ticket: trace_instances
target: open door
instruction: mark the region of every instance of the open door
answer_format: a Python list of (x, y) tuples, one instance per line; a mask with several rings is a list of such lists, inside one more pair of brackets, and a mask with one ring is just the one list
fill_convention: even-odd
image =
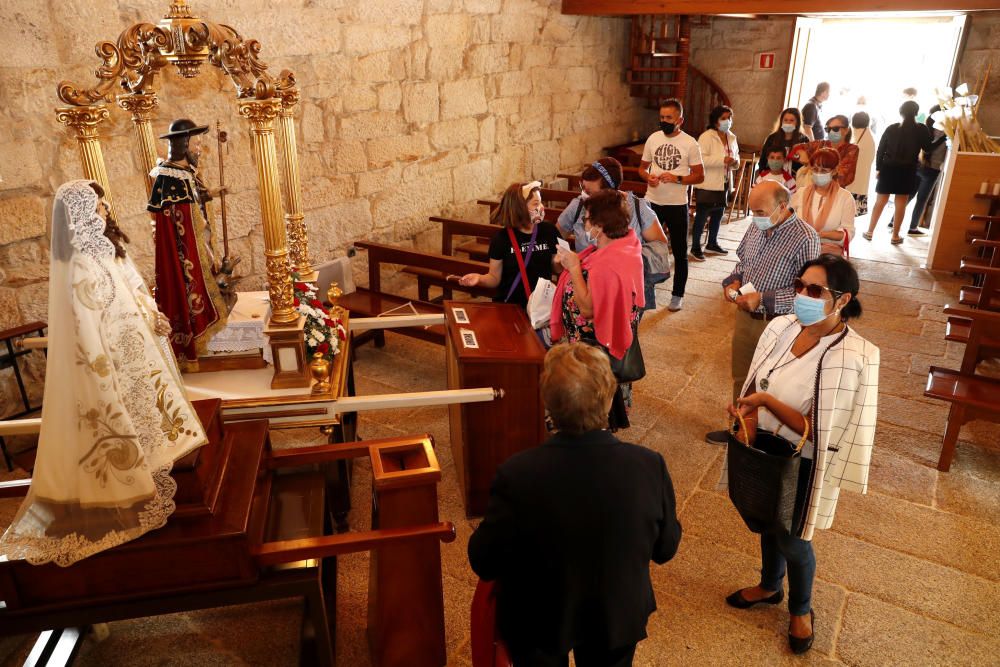
[(815, 29), (821, 25), (822, 20), (817, 18), (799, 17), (796, 21), (793, 37), (790, 61), (783, 108), (798, 107), (805, 83), (806, 63), (810, 45)]

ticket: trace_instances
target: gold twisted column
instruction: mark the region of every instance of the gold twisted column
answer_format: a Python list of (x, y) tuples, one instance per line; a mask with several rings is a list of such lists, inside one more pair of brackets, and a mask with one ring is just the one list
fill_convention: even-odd
[(147, 197), (151, 194), (152, 180), (148, 175), (156, 165), (157, 156), (156, 141), (152, 126), (153, 113), (158, 104), (155, 92), (124, 95), (118, 95), (117, 100), (119, 106), (130, 113), (133, 123), (133, 130), (138, 160), (144, 175)]
[(302, 209), (300, 176), (297, 152), (293, 107), (299, 102), (299, 92), (293, 88), (282, 94), (282, 102), (278, 123), (282, 146), (282, 162), (283, 176), (282, 181), (285, 205), (285, 222), (292, 265), (296, 267), (302, 279), (308, 282), (316, 280), (318, 276), (309, 257), (308, 242)]
[(90, 106), (80, 106), (60, 107), (56, 109), (57, 121), (71, 128), (77, 141), (85, 178), (95, 181), (102, 186), (106, 194), (106, 199), (116, 219), (117, 211), (111, 192), (99, 136), (97, 130), (98, 125), (109, 118), (108, 109), (103, 105), (92, 105)]
[(273, 125), (281, 106), (280, 99), (261, 100), (239, 100), (239, 113), (250, 121), (252, 146), (258, 175), (258, 184), (264, 236), (266, 268), (271, 309), (271, 322), (277, 325), (295, 325), (300, 317), (293, 307), (293, 294), (285, 230), (282, 221), (282, 208), (277, 168), (276, 148)]

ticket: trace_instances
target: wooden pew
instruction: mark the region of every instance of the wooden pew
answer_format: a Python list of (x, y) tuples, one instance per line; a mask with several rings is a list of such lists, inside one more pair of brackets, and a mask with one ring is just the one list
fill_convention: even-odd
[[(558, 220), (558, 216), (569, 202), (579, 195), (579, 191), (575, 191), (556, 190), (543, 188), (539, 191), (546, 208), (543, 220), (554, 223)], [(493, 200), (478, 200), (477, 203), (481, 205), (488, 206), (491, 213), (499, 207), (499, 201)], [(559, 207), (553, 204), (561, 204)]]
[[(490, 241), (501, 228), (495, 225), (479, 223), (433, 216), (429, 218), (431, 221), (441, 223), (442, 231), (442, 255), (454, 255), (456, 251), (468, 255), (472, 261), (488, 262), (488, 250)], [(474, 237), (474, 240), (466, 241), (456, 244), (454, 238), (458, 236)]]
[(977, 284), (962, 286), (959, 299), (961, 304), (985, 310), (1000, 310), (1000, 241), (996, 241), (976, 238), (972, 242), (973, 250), (978, 250), (982, 254), (977, 257), (963, 257), (960, 264), (961, 271), (978, 277)]
[(976, 419), (986, 419), (990, 421), (1000, 421), (1000, 379), (988, 377), (976, 374), (976, 367), (982, 360), (1000, 357), (1000, 313), (946, 306), (944, 310), (948, 320), (945, 339), (964, 343), (966, 347), (960, 369), (956, 370), (934, 367), (930, 369), (924, 396), (951, 402), (938, 468), (942, 471), (949, 471), (961, 426)]
[[(354, 247), (368, 252), (369, 268), (369, 284), (367, 288), (357, 287), (355, 292), (341, 297), (339, 304), (361, 317), (375, 317), (388, 311), (404, 314), (410, 311), (407, 304), (411, 304), (418, 314), (443, 314), (443, 306), (424, 299), (411, 299), (383, 292), (381, 286), (381, 269), (383, 264), (398, 264), (411, 269), (410, 273), (416, 275), (413, 269), (429, 269), (441, 276), (449, 274), (461, 275), (471, 272), (486, 273), (488, 265), (448, 256), (422, 252), (368, 241), (356, 241)], [(399, 333), (444, 345), (444, 328), (440, 324), (429, 328), (409, 327), (397, 329)], [(358, 345), (373, 337), (377, 347), (385, 346), (384, 330), (374, 329), (354, 337)], [(455, 283), (451, 288), (468, 291)], [(433, 284), (433, 278), (424, 276), (429, 284)]]
[(970, 222), (977, 223), (981, 223), (982, 226), (970, 227), (966, 233), (966, 241), (971, 244), (973, 240), (977, 239), (994, 240), (1000, 240), (1000, 217), (984, 215), (970, 215)]

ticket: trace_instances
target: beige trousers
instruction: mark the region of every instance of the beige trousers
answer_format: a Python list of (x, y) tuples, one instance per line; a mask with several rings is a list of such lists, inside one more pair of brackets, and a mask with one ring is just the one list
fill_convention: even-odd
[(733, 403), (739, 398), (742, 387), (746, 380), (758, 341), (769, 321), (755, 319), (743, 310), (737, 310), (732, 346)]

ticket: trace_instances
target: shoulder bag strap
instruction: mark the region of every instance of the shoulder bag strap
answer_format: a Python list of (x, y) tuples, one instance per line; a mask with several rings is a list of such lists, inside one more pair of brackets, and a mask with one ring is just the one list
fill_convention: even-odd
[[(519, 282), (522, 284), (526, 295), (529, 300), (531, 293), (526, 268), (526, 261), (521, 252), (519, 243), (512, 227), (507, 227), (508, 236), (519, 267), (519, 274), (515, 279), (510, 288), (504, 302), (508, 302)], [(529, 241), (529, 248), (527, 258), (529, 261), (533, 250), (535, 241), (537, 236), (538, 224), (535, 224)]]

